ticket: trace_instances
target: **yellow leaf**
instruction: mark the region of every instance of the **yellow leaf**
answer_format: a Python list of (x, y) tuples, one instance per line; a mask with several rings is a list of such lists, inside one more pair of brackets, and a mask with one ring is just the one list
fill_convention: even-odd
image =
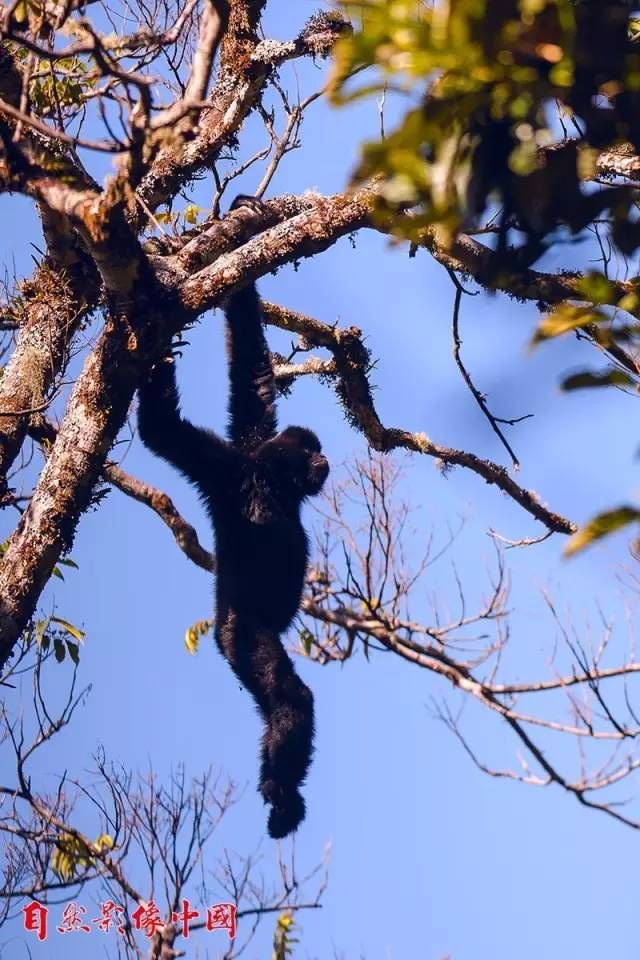
[(575, 306), (564, 302), (551, 313), (544, 316), (535, 332), (529, 347), (533, 348), (541, 342), (561, 335), (590, 323), (596, 323), (607, 318), (602, 312), (590, 307)]
[(630, 506), (623, 506), (603, 513), (595, 517), (569, 539), (563, 554), (568, 557), (575, 554), (594, 542), (619, 530), (631, 523), (640, 521), (640, 510)]
[(190, 655), (195, 655), (197, 652), (199, 644), (199, 635), (197, 631), (194, 627), (189, 627), (186, 632), (185, 637), (185, 646)]
[(633, 313), (638, 309), (638, 297), (635, 293), (630, 293), (625, 295), (618, 301), (617, 306), (622, 310)]
[(185, 222), (191, 224), (196, 224), (198, 219), (198, 215), (201, 209), (195, 204), (189, 204), (185, 209), (183, 214)]
[(13, 10), (13, 18), (17, 24), (25, 24), (28, 18), (28, 5), (26, 0), (21, 0)]
[(64, 619), (53, 616), (49, 620), (58, 624), (77, 641), (82, 642), (85, 636), (85, 632), (83, 631)]

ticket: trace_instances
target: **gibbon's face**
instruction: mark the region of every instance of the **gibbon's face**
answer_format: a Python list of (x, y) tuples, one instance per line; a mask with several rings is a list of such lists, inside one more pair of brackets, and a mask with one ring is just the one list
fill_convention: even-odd
[(300, 496), (304, 497), (317, 495), (323, 487), (329, 473), (329, 463), (321, 451), (321, 445), (316, 435), (309, 429), (298, 427), (288, 427), (265, 445), (261, 451), (277, 474), (282, 476), (282, 480), (293, 480), (294, 485)]

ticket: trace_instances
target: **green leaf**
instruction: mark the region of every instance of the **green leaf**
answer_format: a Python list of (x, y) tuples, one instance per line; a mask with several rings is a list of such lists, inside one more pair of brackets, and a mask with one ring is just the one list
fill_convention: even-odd
[(616, 386), (624, 386), (635, 387), (637, 384), (633, 377), (621, 370), (615, 369), (610, 370), (592, 371), (585, 370), (567, 377), (564, 380), (561, 384), (561, 389), (568, 391), (586, 388)]
[(610, 304), (615, 303), (617, 295), (614, 284), (606, 277), (602, 273), (595, 271), (591, 271), (580, 279), (578, 286), (580, 293), (580, 298), (587, 300), (594, 304)]
[(84, 631), (65, 620), (56, 616), (52, 616), (50, 621), (57, 624), (66, 632), (78, 641), (82, 642), (86, 635)]
[(306, 656), (310, 656), (313, 640), (313, 636), (309, 630), (304, 626), (299, 632), (299, 640), (303, 650), (304, 650)]
[(62, 640), (59, 636), (54, 636), (54, 654), (55, 658), (58, 663), (62, 663), (65, 658), (65, 646)]
[(50, 618), (48, 618), (37, 621), (34, 632), (34, 637), (36, 644), (44, 650), (49, 647), (49, 639), (46, 633), (47, 628), (50, 622)]
[(79, 565), (75, 561), (69, 557), (59, 559), (59, 564), (65, 566), (70, 567), (74, 569), (79, 569)]
[(622, 506), (610, 511), (605, 512), (595, 517), (569, 539), (563, 554), (568, 557), (575, 554), (594, 542), (619, 530), (632, 523), (640, 521), (640, 510), (630, 506)]
[(64, 577), (62, 573), (58, 567), (57, 566), (53, 568), (52, 575), (64, 581)]

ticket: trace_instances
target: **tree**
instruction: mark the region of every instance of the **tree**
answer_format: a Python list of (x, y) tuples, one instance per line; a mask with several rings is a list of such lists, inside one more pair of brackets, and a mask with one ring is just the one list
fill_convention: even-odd
[[(177, 8), (139, 4), (125, 30), (102, 5), (15, 4), (4, 8), (0, 60), (0, 193), (24, 195), (38, 213), (46, 246), (29, 278), (10, 283), (0, 316), (6, 347), (0, 390), (0, 471), (5, 516), (13, 518), (0, 565), (0, 659), (14, 707), (22, 692), (9, 686), (23, 655), (36, 679), (37, 730), (55, 729), (38, 691), (44, 657), (85, 662), (75, 616), (48, 612), (51, 577), (74, 576), (75, 541), (113, 487), (157, 513), (192, 563), (210, 573), (214, 561), (189, 518), (162, 489), (124, 469), (120, 452), (129, 439), (128, 416), (139, 378), (174, 342), (188, 359), (197, 322), (245, 283), (328, 251), (344, 237), (357, 247), (339, 257), (357, 259), (369, 233), (401, 240), (417, 272), (425, 252), (447, 270), (452, 293), (451, 342), (460, 379), (501, 445), (511, 469), (465, 448), (432, 440), (409, 405), (399, 407), (403, 426), (389, 426), (385, 417), (398, 382), (379, 392), (370, 325), (353, 326), (350, 304), (338, 324), (264, 299), (265, 320), (287, 336), (274, 360), (280, 391), (295, 401), (311, 378), (334, 390), (347, 423), (369, 447), (338, 480), (324, 508), (296, 652), (323, 665), (345, 662), (361, 651), (372, 663), (384, 653), (426, 672), (516, 736), (521, 764), (493, 765), (468, 733), (453, 699), (437, 700), (436, 712), (483, 771), (540, 786), (550, 785), (636, 829), (639, 813), (618, 805), (617, 791), (639, 766), (634, 750), (640, 726), (627, 683), (640, 668), (632, 649), (609, 663), (610, 619), (593, 646), (578, 626), (573, 634), (552, 595), (546, 602), (565, 646), (532, 665), (528, 657), (513, 670), (507, 605), (508, 575), (502, 549), (544, 547), (577, 530), (575, 520), (520, 481), (518, 456), (508, 430), (526, 417), (497, 417), (462, 353), (461, 305), (470, 284), (544, 306), (535, 341), (572, 329), (616, 363), (615, 376), (581, 372), (567, 388), (596, 383), (630, 388), (637, 382), (633, 324), (618, 320), (622, 309), (635, 316), (635, 280), (618, 278), (603, 229), (622, 254), (634, 248), (633, 184), (636, 172), (632, 105), (616, 100), (631, 145), (619, 147), (620, 126), (592, 145), (602, 112), (590, 113), (579, 142), (542, 143), (540, 104), (550, 99), (548, 64), (558, 62), (566, 37), (543, 32), (560, 26), (575, 40), (578, 20), (546, 20), (526, 89), (529, 114), (515, 115), (516, 92), (539, 14), (517, 4), (483, 22), (476, 5), (450, 4), (455, 44), (434, 49), (436, 4), (365, 4), (365, 30), (354, 35), (346, 16), (321, 11), (295, 27), (287, 11), (288, 39), (275, 41), (266, 33), (271, 4), (246, 0), (207, 2)], [(51, 797), (24, 778), (24, 744), (9, 732), (18, 775), (3, 784), (3, 795), (15, 799), (5, 822), (12, 841), (5, 893), (11, 900), (106, 879), (126, 893), (129, 915), (150, 898), (144, 884), (131, 878), (126, 857), (134, 834), (112, 835), (111, 820), (150, 822), (155, 793), (99, 759), (99, 773), (115, 805), (95, 830), (81, 829), (63, 791)], [(458, 574), (429, 607), (421, 596), (444, 546), (428, 548), (428, 528), (413, 533), (414, 514), (393, 450), (433, 459), (444, 473), (469, 474), (480, 499), (483, 481), (506, 500), (535, 530), (507, 541), (493, 530), (497, 551), (485, 590)], [(283, 176), (295, 150), (304, 155), (303, 123), (322, 102), (328, 85), (347, 84), (391, 52), (378, 114), (384, 137), (366, 154), (357, 185), (331, 194), (303, 188), (268, 199), (262, 212), (239, 210), (220, 218), (221, 209), (238, 185), (262, 197)], [(602, 269), (533, 268), (535, 260), (563, 224), (572, 231), (592, 227), (604, 250)], [(190, 815), (198, 851), (212, 811), (225, 804), (199, 779), (190, 793), (183, 772), (158, 789), (168, 819)], [(523, 191), (512, 178), (546, 178), (556, 156), (573, 158), (569, 197), (552, 189), (541, 225), (519, 205)], [(404, 120), (394, 93), (398, 50), (415, 57), (420, 103)], [(164, 910), (178, 905), (184, 890), (167, 865), (175, 836), (169, 827), (167, 847), (149, 854), (154, 826), (138, 847), (169, 884)], [(474, 41), (473, 89), (446, 99), (446, 73), (434, 93), (419, 86), (448, 64), (460, 82), (468, 40)], [(512, 63), (503, 64), (506, 78), (485, 75), (494, 40), (523, 15)], [(276, 895), (258, 900), (256, 908), (285, 910), (274, 939), (275, 956), (286, 956), (294, 901)], [(145, 642), (149, 685), (162, 689), (161, 708), (169, 704), (166, 651)], [(598, 189), (602, 175), (620, 177), (608, 195), (581, 191), (583, 145)], [(569, 84), (560, 115), (576, 115), (589, 98)], [(208, 610), (186, 632), (191, 653), (210, 626)], [(501, 115), (481, 100), (502, 82), (509, 89)], [(495, 156), (488, 149), (502, 130), (508, 147), (491, 179)], [(315, 63), (330, 56), (339, 42), (333, 79)], [(401, 115), (398, 133), (386, 137), (387, 110)], [(174, 928), (150, 948), (174, 950)], [(583, 81), (589, 91), (595, 68), (585, 60)], [(42, 469), (35, 471), (31, 445), (44, 455)], [(564, 744), (578, 744), (578, 771)], [(283, 79), (290, 63), (299, 64), (300, 77)], [(436, 178), (453, 143), (454, 161)], [(321, 156), (325, 166), (336, 159), (336, 146)], [(154, 583), (153, 601), (161, 605), (164, 591)], [(533, 680), (513, 677), (534, 665)], [(349, 165), (339, 156), (341, 185)], [(74, 699), (58, 715), (66, 723)]]

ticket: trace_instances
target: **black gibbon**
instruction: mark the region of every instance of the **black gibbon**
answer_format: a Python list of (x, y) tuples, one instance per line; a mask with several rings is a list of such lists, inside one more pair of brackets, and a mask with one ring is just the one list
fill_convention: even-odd
[[(314, 714), (312, 693), (298, 677), (280, 639), (298, 612), (307, 567), (308, 541), (300, 517), (302, 501), (319, 493), (330, 469), (315, 433), (302, 427), (290, 427), (276, 434), (275, 390), (270, 356), (263, 332), (260, 300), (253, 283), (230, 297), (225, 308), (230, 387), (228, 441), (195, 426), (182, 417), (172, 357), (156, 364), (139, 390), (138, 425), (143, 444), (176, 467), (197, 487), (213, 524), (216, 547), (216, 643), (238, 678), (253, 696), (264, 721), (259, 789), (266, 803), (271, 805), (267, 830), (272, 838), (282, 838), (296, 829), (305, 816), (305, 803), (298, 789), (306, 776), (313, 750)], [(232, 206), (255, 205), (253, 198), (239, 197)]]

